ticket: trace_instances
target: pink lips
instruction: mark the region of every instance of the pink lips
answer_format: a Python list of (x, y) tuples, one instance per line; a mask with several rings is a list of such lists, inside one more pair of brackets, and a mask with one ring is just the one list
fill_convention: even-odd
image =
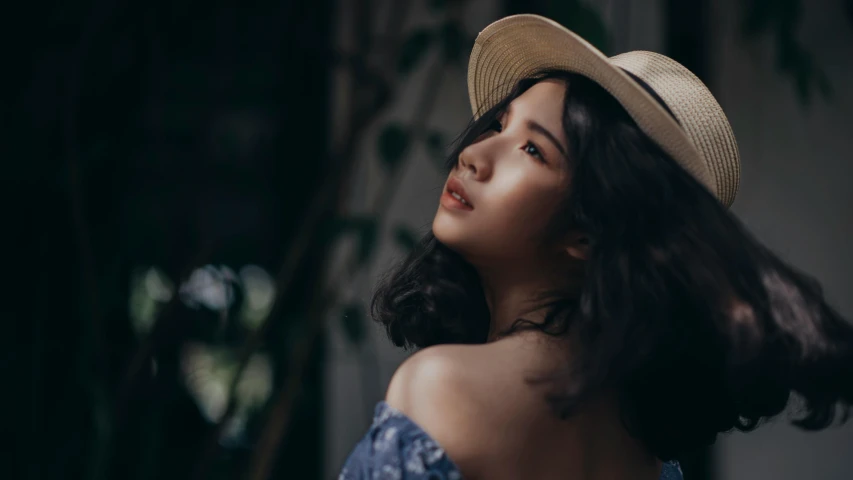
[[(461, 182), (455, 178), (451, 178), (448, 182), (446, 187), (441, 196), (440, 201), (441, 206), (445, 208), (460, 211), (472, 211), (473, 208)], [(464, 199), (464, 202), (455, 196), (457, 195), (463, 199)]]
[(447, 183), (446, 191), (450, 193), (454, 193), (458, 195), (463, 198), (469, 207), (473, 208), (473, 204), (465, 191), (464, 187), (461, 181), (455, 177), (451, 177)]

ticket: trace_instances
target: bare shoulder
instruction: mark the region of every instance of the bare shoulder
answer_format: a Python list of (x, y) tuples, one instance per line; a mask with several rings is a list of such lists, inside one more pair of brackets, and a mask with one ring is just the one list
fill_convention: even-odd
[(412, 415), (417, 414), (445, 398), (456, 400), (466, 399), (475, 393), (475, 389), (470, 389), (468, 382), (471, 375), (470, 362), (476, 358), (474, 352), (468, 351), (470, 347), (458, 345), (439, 345), (424, 349), (412, 355), (398, 367), (390, 382), (386, 396), (386, 402), (405, 413)]
[[(502, 390), (504, 394), (527, 393), (521, 386), (524, 376), (550, 369), (562, 359), (558, 349), (546, 343), (521, 339), (511, 339), (480, 345), (439, 345), (426, 348), (412, 355), (398, 367), (389, 385), (386, 401), (393, 406), (405, 410), (422, 407), (422, 403), (433, 404), (437, 397), (450, 397), (459, 401), (477, 403), (480, 408), (486, 405), (489, 399), (494, 399), (495, 390)], [(510, 398), (504, 396), (498, 404), (505, 405)], [(424, 399), (433, 400), (428, 403)]]
[(481, 402), (478, 388), (470, 382), (476, 376), (470, 369), (472, 360), (476, 360), (476, 351), (470, 351), (470, 346), (452, 345), (440, 345), (424, 349), (412, 355), (398, 367), (389, 385), (386, 395), (386, 402), (409, 417), (433, 438), (459, 467), (466, 478), (475, 476), (487, 450), (483, 448), (483, 440), (489, 436), (484, 426), (492, 423), (483, 418), (490, 413)]
[(443, 345), (430, 347), (415, 353), (400, 365), (391, 380), (386, 396), (386, 402), (407, 415), (437, 441), (467, 477), (475, 477), (497, 452), (515, 448), (506, 441), (517, 437), (506, 432), (520, 433), (518, 429), (529, 423), (530, 416), (540, 409), (534, 403), (541, 402), (541, 395), (532, 395), (523, 380), (524, 367), (532, 362), (526, 361), (524, 348), (507, 342), (482, 345)]

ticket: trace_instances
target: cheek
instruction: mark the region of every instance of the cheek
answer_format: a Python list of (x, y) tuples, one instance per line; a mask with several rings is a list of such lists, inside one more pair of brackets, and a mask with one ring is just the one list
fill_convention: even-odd
[(538, 238), (545, 228), (549, 224), (559, 205), (563, 189), (549, 178), (541, 179), (534, 177), (525, 177), (522, 181), (505, 185), (500, 189), (496, 189), (495, 195), (494, 208), (490, 208), (490, 217), (501, 230), (508, 232), (513, 236), (530, 239)]
[(559, 204), (561, 190), (551, 182), (527, 180), (513, 185), (491, 185), (495, 188), (490, 191), (488, 209), (476, 213), (482, 214), (471, 224), (476, 227), (476, 231), (484, 233), (471, 240), (479, 244), (472, 249), (490, 258), (528, 258), (549, 243), (549, 227)]
[(491, 258), (527, 257), (546, 242), (548, 229), (565, 193), (565, 188), (560, 178), (544, 170), (535, 170), (539, 166), (531, 165), (526, 168), (513, 166), (496, 173), (479, 193), (477, 208), (469, 214), (450, 213), (439, 208), (433, 222), (433, 232), (441, 242), (472, 260), (476, 257)]

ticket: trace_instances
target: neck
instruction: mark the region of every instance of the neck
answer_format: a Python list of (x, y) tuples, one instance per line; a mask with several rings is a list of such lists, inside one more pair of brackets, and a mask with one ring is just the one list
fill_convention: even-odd
[(577, 276), (564, 265), (557, 265), (553, 263), (549, 266), (528, 263), (523, 267), (511, 268), (504, 264), (500, 268), (490, 267), (476, 267), (482, 283), (486, 302), (490, 312), (489, 341), (495, 340), (499, 334), (511, 328), (517, 319), (522, 318), (538, 324), (543, 321), (547, 312), (541, 305), (549, 300), (577, 295), (580, 282), (576, 281)]

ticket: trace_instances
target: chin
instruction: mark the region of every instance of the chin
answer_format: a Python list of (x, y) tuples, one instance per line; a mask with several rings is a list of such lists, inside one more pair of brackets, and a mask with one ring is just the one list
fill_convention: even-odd
[(460, 255), (469, 262), (475, 257), (490, 249), (491, 245), (482, 243), (488, 240), (475, 228), (471, 225), (466, 225), (454, 218), (445, 218), (450, 215), (443, 216), (440, 212), (433, 221), (432, 232), (436, 239), (449, 249)]
[(466, 243), (466, 238), (471, 234), (467, 230), (466, 225), (461, 225), (458, 219), (452, 217), (443, 212), (439, 211), (434, 218), (432, 225), (432, 231), (437, 240), (452, 250), (459, 252), (460, 248)]
[(447, 245), (449, 240), (454, 236), (453, 231), (458, 229), (458, 226), (452, 225), (454, 222), (440, 211), (439, 210), (434, 218), (431, 227), (433, 235), (441, 242)]

